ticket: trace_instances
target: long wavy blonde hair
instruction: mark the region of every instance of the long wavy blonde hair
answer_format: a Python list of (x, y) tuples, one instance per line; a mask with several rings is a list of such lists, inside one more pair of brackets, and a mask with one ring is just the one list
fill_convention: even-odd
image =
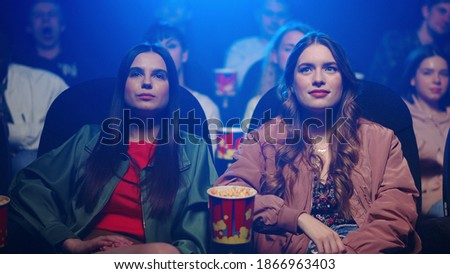
[(280, 68), (278, 64), (275, 64), (272, 60), (271, 56), (278, 51), (281, 43), (283, 39), (286, 34), (292, 31), (297, 31), (303, 34), (307, 34), (309, 32), (313, 30), (313, 28), (306, 24), (296, 21), (292, 21), (287, 23), (280, 28), (272, 38), (267, 48), (262, 64), (262, 73), (256, 88), (256, 95), (263, 95), (270, 89), (277, 85), (283, 73), (283, 69)]
[(302, 38), (295, 47), (288, 60), (282, 81), (277, 90), (284, 99), (282, 119), (291, 135), (298, 141), (294, 143), (287, 143), (279, 147), (276, 152), (276, 158), (277, 170), (275, 175), (268, 177), (263, 187), (262, 192), (277, 195), (284, 198), (289, 204), (291, 200), (291, 195), (297, 176), (301, 176), (298, 165), (304, 163), (308, 164), (313, 170), (319, 174), (323, 167), (320, 157), (316, 155), (311, 145), (308, 145), (304, 121), (309, 117), (303, 117), (300, 104), (294, 92), (294, 74), (298, 58), (305, 49), (314, 44), (321, 44), (330, 50), (336, 62), (342, 77), (342, 96), (339, 104), (334, 107), (333, 116), (337, 119), (342, 118), (346, 120), (341, 126), (329, 129), (326, 136), (339, 136), (344, 137), (336, 142), (329, 140), (331, 144), (331, 161), (329, 174), (336, 186), (336, 195), (339, 202), (340, 210), (347, 218), (351, 216), (349, 205), (349, 200), (353, 193), (353, 186), (350, 175), (358, 161), (358, 151), (360, 143), (357, 133), (358, 127), (359, 112), (355, 100), (358, 90), (358, 84), (347, 58), (341, 46), (325, 34), (317, 32), (311, 32)]

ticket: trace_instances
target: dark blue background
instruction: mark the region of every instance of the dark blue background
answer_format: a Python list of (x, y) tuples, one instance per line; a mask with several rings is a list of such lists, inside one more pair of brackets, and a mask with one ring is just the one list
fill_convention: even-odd
[[(399, 29), (416, 28), (421, 21), (420, 8), (421, 0), (294, 0), (294, 13), (296, 18), (332, 36), (343, 45), (356, 71), (367, 73), (374, 52), (383, 32), (389, 29)], [(120, 59), (127, 50), (140, 41), (145, 31), (153, 20), (153, 10), (156, 0), (78, 0), (74, 1), (64, 1), (68, 29), (64, 39), (70, 44), (82, 49), (98, 64), (98, 75), (111, 76), (115, 75)], [(257, 29), (253, 19), (252, 6), (257, 0), (191, 0), (194, 12), (191, 30), (191, 56), (197, 60), (201, 60), (206, 68), (222, 67), (226, 50), (234, 40), (257, 33)], [(1, 0), (0, 14), (2, 20), (14, 34), (14, 40), (19, 44), (27, 41), (25, 30), (26, 22), (27, 0)]]

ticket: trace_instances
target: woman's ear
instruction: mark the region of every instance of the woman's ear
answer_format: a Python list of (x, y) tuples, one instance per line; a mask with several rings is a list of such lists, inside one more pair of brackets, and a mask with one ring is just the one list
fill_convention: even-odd
[(411, 86), (415, 87), (416, 85), (416, 83), (415, 78), (411, 78), (410, 83)]
[(189, 57), (189, 50), (184, 50), (182, 54), (182, 61), (183, 63), (187, 62), (187, 61)]

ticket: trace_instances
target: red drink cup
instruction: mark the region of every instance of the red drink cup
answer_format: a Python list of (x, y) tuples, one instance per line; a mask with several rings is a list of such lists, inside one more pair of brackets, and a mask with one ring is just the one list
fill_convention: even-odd
[(7, 235), (7, 208), (10, 201), (10, 200), (11, 199), (6, 196), (0, 195), (0, 248), (4, 247), (6, 245)]
[(219, 69), (215, 69), (214, 71), (215, 75), (216, 95), (221, 96), (233, 96), (236, 94), (237, 74), (236, 70), (232, 69), (225, 68), (221, 68)]
[(215, 139), (217, 143), (215, 157), (216, 168), (219, 175), (223, 174), (230, 164), (234, 161), (233, 156), (237, 149), (238, 150), (244, 134), (241, 128), (222, 128), (217, 131), (217, 138)]

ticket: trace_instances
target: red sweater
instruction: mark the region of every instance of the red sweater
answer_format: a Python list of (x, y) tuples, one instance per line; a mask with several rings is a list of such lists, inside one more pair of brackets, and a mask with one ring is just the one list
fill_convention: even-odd
[(143, 223), (140, 187), (140, 171), (151, 162), (156, 146), (151, 143), (138, 144), (138, 142), (131, 142), (128, 149), (129, 156), (134, 160), (138, 167), (136, 169), (135, 164), (131, 161), (128, 169), (124, 176), (115, 189), (109, 201), (97, 217), (97, 221), (93, 229), (102, 229), (132, 236), (145, 243), (145, 236)]

